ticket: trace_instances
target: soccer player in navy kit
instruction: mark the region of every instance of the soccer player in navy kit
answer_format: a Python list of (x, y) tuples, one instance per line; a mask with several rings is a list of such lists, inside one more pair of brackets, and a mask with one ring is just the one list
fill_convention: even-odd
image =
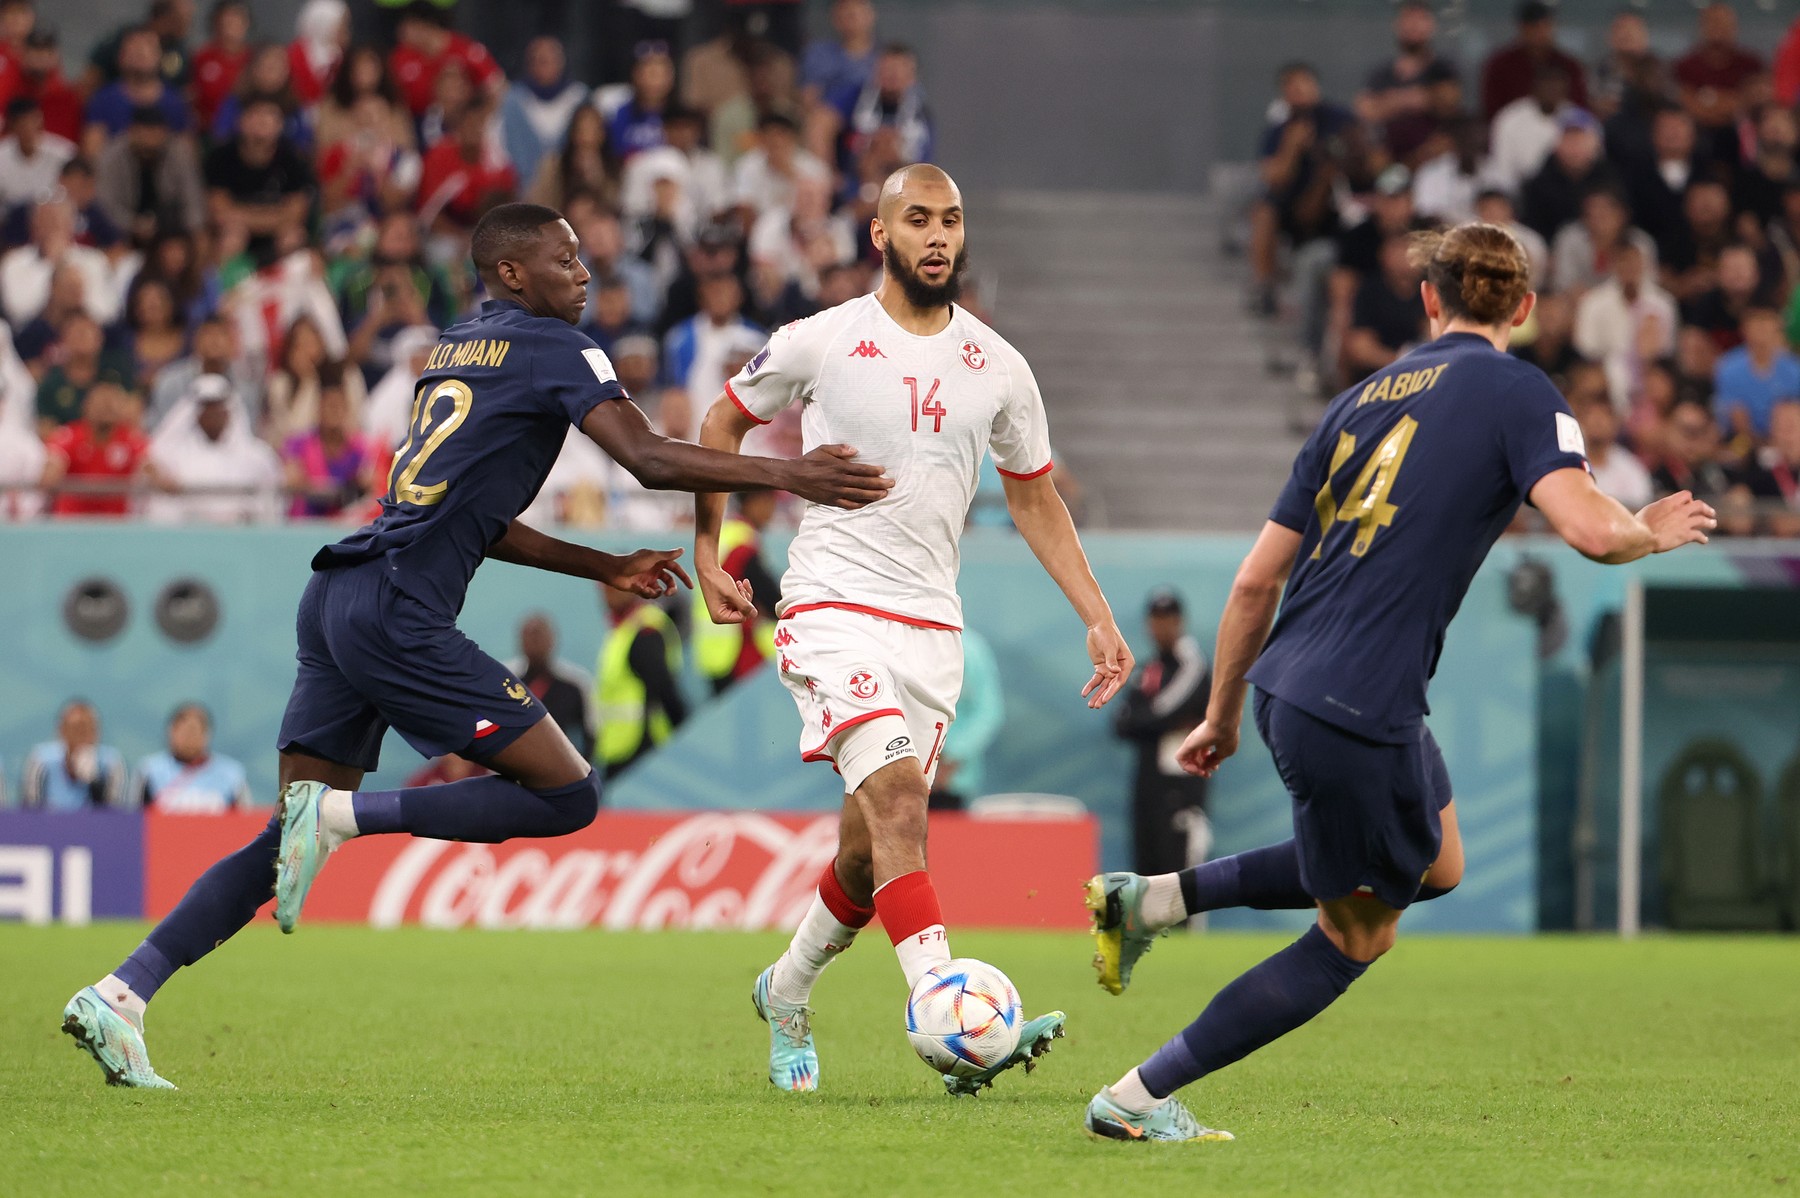
[[(563, 835), (590, 824), (600, 801), (597, 775), (527, 688), (454, 626), (469, 580), (487, 558), (595, 580), (654, 599), (689, 581), (673, 549), (614, 556), (551, 538), (516, 521), (546, 479), (573, 423), (649, 487), (709, 491), (781, 489), (820, 503), (855, 509), (885, 496), (891, 484), (879, 466), (854, 462), (854, 448), (832, 444), (793, 462), (743, 457), (661, 437), (626, 395), (604, 354), (576, 328), (589, 282), (571, 227), (552, 208), (510, 203), (488, 213), (473, 232), (472, 254), (490, 297), (477, 316), (446, 331), (418, 383), (406, 440), (397, 452), (379, 517), (363, 529), (318, 553), (297, 613), (298, 673), (279, 735), (281, 810), (254, 842), (211, 867), (115, 973), (76, 994), (65, 1008), (64, 1029), (99, 1062), (110, 1084), (167, 1088), (149, 1064), (141, 1033), (145, 1005), (176, 969), (193, 963), (244, 926), (275, 889), (277, 922), (291, 932), (307, 889), (333, 848), (358, 834), (392, 833), (475, 842)], [(457, 752), (496, 772), (437, 787), (383, 792), (356, 791), (390, 725), (426, 757)]]
[(1495, 225), (1468, 224), (1417, 239), (1413, 251), (1433, 339), (1337, 398), (1301, 452), (1264, 529), (1238, 572), (1219, 630), (1215, 679), (1205, 722), (1182, 744), (1178, 759), (1188, 772), (1209, 777), (1237, 748), (1247, 683), (1255, 683), (1254, 719), (1293, 801), (1294, 839), (1167, 875), (1105, 874), (1088, 883), (1102, 985), (1117, 994), (1157, 933), (1196, 912), (1224, 907), (1318, 908), (1318, 921), (1300, 939), (1220, 990), (1195, 1022), (1091, 1100), (1083, 1123), (1091, 1135), (1122, 1140), (1227, 1140), (1231, 1133), (1205, 1128), (1172, 1094), (1319, 1015), (1394, 943), (1397, 922), (1408, 904), (1444, 893), (1461, 879), (1462, 853), (1444, 760), (1425, 725), (1426, 693), (1449, 623), (1489, 549), (1527, 498), (1570, 545), (1594, 560), (1616, 564), (1706, 540), (1715, 512), (1685, 491), (1653, 503), (1635, 516), (1594, 486), (1576, 419), (1544, 373), (1504, 352), (1511, 334), (1533, 311), (1526, 255), (1512, 235)]

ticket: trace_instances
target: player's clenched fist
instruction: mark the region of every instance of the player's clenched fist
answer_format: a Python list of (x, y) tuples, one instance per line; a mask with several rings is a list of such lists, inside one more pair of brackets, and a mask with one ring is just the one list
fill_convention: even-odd
[(1202, 777), (1210, 777), (1224, 761), (1237, 751), (1239, 736), (1237, 726), (1228, 726), (1207, 720), (1187, 736), (1176, 753), (1177, 763), (1189, 774)]
[(848, 444), (822, 445), (791, 463), (791, 480), (785, 489), (811, 502), (852, 511), (885, 498), (894, 483), (879, 465), (854, 462), (858, 451)]
[(697, 567), (700, 589), (713, 624), (728, 625), (745, 623), (755, 616), (756, 610), (752, 585), (748, 580), (735, 579), (724, 569), (715, 565)]

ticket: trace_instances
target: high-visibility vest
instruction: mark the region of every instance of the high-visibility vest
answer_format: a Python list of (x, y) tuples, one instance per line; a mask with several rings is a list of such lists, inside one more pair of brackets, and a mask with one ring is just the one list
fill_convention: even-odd
[(675, 627), (667, 614), (654, 604), (644, 603), (637, 607), (614, 628), (601, 648), (596, 668), (595, 705), (600, 726), (597, 746), (598, 764), (605, 766), (629, 760), (641, 747), (647, 730), (653, 745), (666, 740), (673, 730), (668, 715), (659, 708), (646, 716), (647, 688), (631, 669), (629, 662), (630, 649), (640, 632), (653, 629), (662, 635), (670, 673), (678, 676), (682, 665), (682, 650)]
[[(693, 613), (690, 626), (697, 668), (709, 679), (717, 680), (729, 676), (740, 659), (745, 634), (754, 636), (764, 658), (773, 657), (773, 623), (759, 616), (748, 631), (742, 624), (717, 624), (713, 623), (703, 592), (697, 586), (693, 593)], [(721, 565), (739, 548), (756, 542), (757, 531), (744, 520), (727, 519), (721, 527), (718, 550)], [(772, 603), (774, 596), (756, 596), (759, 604)]]

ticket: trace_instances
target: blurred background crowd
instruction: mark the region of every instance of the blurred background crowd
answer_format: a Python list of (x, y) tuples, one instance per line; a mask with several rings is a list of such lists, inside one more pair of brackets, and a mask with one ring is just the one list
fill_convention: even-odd
[[(141, 19), (86, 47), (61, 45), (50, 12), (30, 0), (0, 0), (0, 518), (140, 515), (157, 520), (232, 523), (288, 517), (366, 519), (405, 429), (416, 374), (441, 330), (472, 313), (483, 298), (468, 259), (468, 236), (483, 211), (506, 200), (541, 201), (567, 214), (593, 278), (582, 328), (612, 357), (622, 382), (669, 435), (683, 436), (772, 328), (868, 291), (880, 264), (863, 233), (879, 181), (898, 164), (931, 157), (935, 130), (910, 47), (881, 41), (870, 0), (832, 0), (828, 36), (804, 42), (801, 3), (605, 3), (574, 10), (563, 0), (484, 5), (470, 15), (496, 31), (488, 46), (459, 31), (455, 4), (305, 0), (291, 28), (260, 28), (239, 0), (151, 0)], [(689, 517), (682, 498), (648, 494), (576, 434), (528, 519), (582, 526), (664, 530)], [(750, 452), (798, 453), (797, 415), (753, 436)], [(563, 35), (573, 18), (601, 25), (572, 73)]]
[(1407, 235), (1415, 229), (1478, 218), (1511, 227), (1532, 258), (1540, 300), (1532, 319), (1513, 336), (1513, 351), (1553, 376), (1577, 413), (1600, 486), (1634, 509), (1660, 493), (1689, 488), (1721, 508), (1725, 533), (1793, 536), (1800, 533), (1800, 307), (1799, 20), (1779, 46), (1744, 46), (1730, 4), (1697, 7), (1691, 44), (1680, 55), (1657, 55), (1643, 14), (1623, 8), (1606, 24), (1602, 50), (1585, 62), (1562, 49), (1556, 9), (1533, 1), (1517, 6), (1515, 37), (1479, 62), (1460, 62), (1439, 48), (1434, 6), (1405, 2), (1394, 9), (1392, 55), (1372, 64), (1356, 95), (1326, 96), (1313, 65), (1297, 61), (1281, 69), (1259, 148), (1261, 197), (1253, 207), (1249, 243), (1254, 309), (1298, 338), (1295, 379), (1308, 397), (1333, 394), (1394, 360), (1426, 335), (1417, 275), (1407, 261)]

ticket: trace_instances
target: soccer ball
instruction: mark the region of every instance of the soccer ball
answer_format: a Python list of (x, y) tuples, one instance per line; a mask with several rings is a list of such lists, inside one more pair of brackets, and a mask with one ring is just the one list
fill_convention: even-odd
[(941, 1073), (962, 1077), (972, 1076), (1003, 1061), (1017, 1048), (1024, 1020), (1020, 997), (1012, 982), (996, 967), (975, 959), (961, 958), (933, 968), (914, 985), (906, 1005), (906, 1026), (909, 1039), (921, 1059)]

